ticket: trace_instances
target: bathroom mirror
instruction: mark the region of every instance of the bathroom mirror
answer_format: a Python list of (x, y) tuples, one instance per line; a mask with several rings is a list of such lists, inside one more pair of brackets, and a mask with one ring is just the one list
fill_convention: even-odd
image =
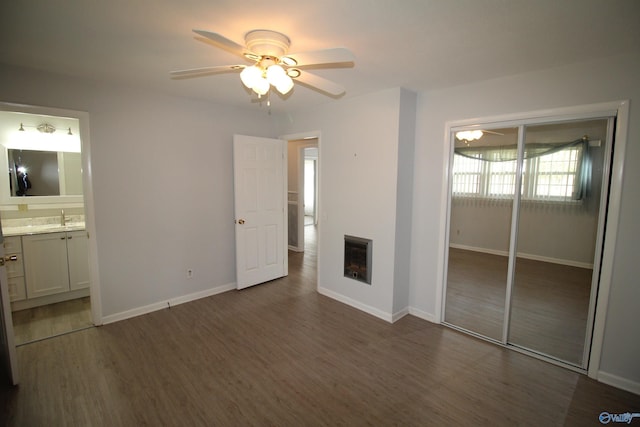
[(82, 178), (80, 153), (11, 149), (7, 149), (10, 197), (54, 196), (82, 195)]
[(0, 174), (0, 205), (8, 207), (26, 204), (32, 205), (69, 204), (83, 204), (82, 162), (79, 129), (79, 120), (75, 118), (31, 114), (20, 112), (0, 111), (0, 163), (7, 166), (6, 173)]

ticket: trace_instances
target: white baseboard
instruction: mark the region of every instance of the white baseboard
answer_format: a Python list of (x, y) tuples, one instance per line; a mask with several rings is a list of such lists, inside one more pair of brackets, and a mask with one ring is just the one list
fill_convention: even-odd
[(389, 313), (384, 312), (376, 308), (372, 307), (323, 287), (318, 286), (318, 293), (353, 307), (364, 312), (379, 318), (390, 323), (393, 323), (393, 315)]
[(597, 380), (601, 382), (612, 386), (635, 394), (640, 395), (640, 382), (634, 381), (601, 371), (599, 371), (597, 375)]
[[(532, 254), (518, 252), (517, 257), (531, 260), (576, 267), (588, 269), (593, 269), (593, 264), (584, 262), (571, 260), (548, 257)], [(471, 246), (456, 244), (449, 244), (452, 248), (497, 255), (506, 257), (510, 254), (506, 251)]]
[(433, 323), (439, 324), (440, 322), (436, 320), (435, 316), (432, 314), (419, 309), (413, 307), (409, 307), (408, 310), (409, 314), (422, 319), (430, 322)]
[(102, 324), (108, 324), (146, 314), (173, 306), (211, 296), (231, 290), (236, 289), (236, 283), (230, 283), (228, 284), (216, 287), (186, 295), (180, 296), (144, 306), (105, 316), (102, 319)]
[(401, 310), (395, 313), (393, 313), (392, 318), (392, 323), (394, 323), (410, 313), (409, 311), (409, 307), (406, 307)]

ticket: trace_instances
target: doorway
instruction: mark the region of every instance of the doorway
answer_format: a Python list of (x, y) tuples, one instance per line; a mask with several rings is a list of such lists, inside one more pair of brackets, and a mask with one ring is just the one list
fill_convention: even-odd
[(585, 371), (589, 368), (592, 339), (597, 325), (595, 311), (597, 298), (608, 291), (608, 282), (604, 279), (606, 290), (602, 292), (602, 279), (611, 273), (601, 271), (605, 250), (605, 218), (610, 209), (610, 182), (616, 114), (612, 113), (589, 113), (508, 121), (501, 125), (498, 121), (451, 127), (451, 146), (447, 238), (445, 260), (442, 320), (444, 324), (494, 342), (576, 370)]
[(289, 229), (289, 263), (305, 283), (313, 283), (315, 288), (317, 288), (318, 263), (319, 229), (321, 225), (319, 220), (321, 203), (320, 188), (320, 132), (314, 131), (300, 134), (282, 136), (282, 138), (288, 141), (288, 181), (289, 213), (288, 217)]
[(304, 189), (304, 227), (317, 225), (317, 175), (318, 151), (317, 147), (304, 147), (304, 181), (303, 185)]
[(7, 290), (9, 295), (15, 345), (22, 345), (93, 326), (100, 317), (95, 290), (97, 286), (97, 272), (94, 266), (95, 242), (88, 237), (93, 234), (93, 213), (89, 162), (88, 113), (51, 108), (0, 103), (0, 162), (9, 166), (9, 175), (0, 177), (0, 212), (7, 265)]
[(319, 179), (319, 160), (318, 137), (312, 136), (299, 139), (288, 139), (288, 240), (289, 250), (300, 252), (305, 251), (305, 228), (310, 227), (316, 227), (318, 222)]

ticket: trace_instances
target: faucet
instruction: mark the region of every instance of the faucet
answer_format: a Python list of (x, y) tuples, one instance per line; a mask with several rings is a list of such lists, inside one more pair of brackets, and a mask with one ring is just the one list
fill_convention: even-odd
[(64, 209), (61, 209), (61, 217), (60, 224), (61, 226), (65, 226), (66, 225), (66, 221), (65, 216)]

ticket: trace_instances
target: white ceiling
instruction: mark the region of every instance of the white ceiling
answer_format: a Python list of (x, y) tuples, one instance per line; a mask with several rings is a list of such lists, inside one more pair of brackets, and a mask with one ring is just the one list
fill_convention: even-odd
[[(356, 56), (355, 67), (314, 70), (316, 74), (342, 84), (347, 90), (345, 97), (401, 86), (416, 91), (427, 90), (553, 67), (640, 50), (640, 0), (320, 0), (313, 2), (282, 0), (28, 0), (0, 1), (0, 62), (104, 81), (115, 81), (170, 93), (248, 108), (257, 108), (235, 73), (181, 80), (169, 79), (169, 71), (207, 66), (246, 63), (243, 59), (195, 39), (191, 29), (203, 29), (219, 33), (241, 44), (245, 33), (253, 29), (264, 28), (286, 33), (292, 41), (290, 53), (335, 47), (348, 47)], [(297, 86), (287, 99), (272, 98), (272, 108), (278, 112), (333, 101), (329, 97), (305, 87)]]

